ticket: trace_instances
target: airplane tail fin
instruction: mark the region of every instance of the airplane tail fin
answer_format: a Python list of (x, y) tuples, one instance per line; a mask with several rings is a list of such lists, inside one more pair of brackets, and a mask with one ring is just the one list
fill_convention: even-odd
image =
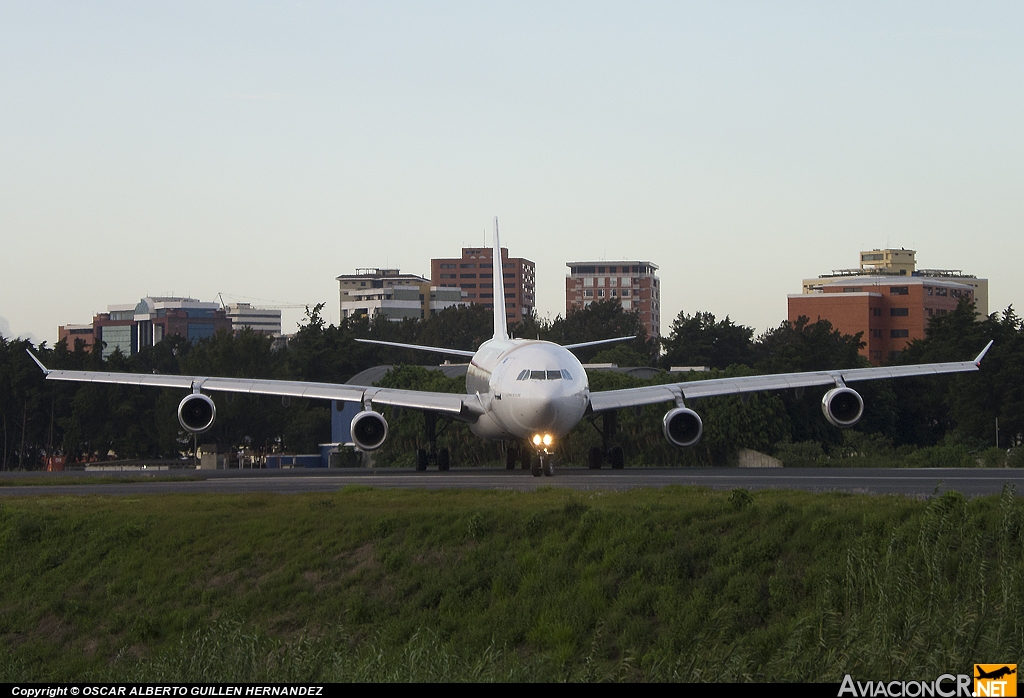
[(493, 339), (508, 339), (506, 316), (503, 267), (497, 217), (494, 220), (493, 263), (492, 267), (493, 285), (494, 332)]

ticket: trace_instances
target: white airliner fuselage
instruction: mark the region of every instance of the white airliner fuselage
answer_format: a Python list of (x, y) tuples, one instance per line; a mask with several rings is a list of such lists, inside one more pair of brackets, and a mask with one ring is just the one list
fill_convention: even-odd
[(471, 359), (466, 378), (467, 394), (478, 395), (487, 412), (469, 426), (476, 436), (494, 439), (522, 439), (533, 440), (535, 436), (549, 437), (548, 443), (565, 435), (582, 419), (588, 404), (589, 386), (586, 373), (580, 361), (568, 350), (551, 342), (532, 340), (499, 338), (486, 341)]

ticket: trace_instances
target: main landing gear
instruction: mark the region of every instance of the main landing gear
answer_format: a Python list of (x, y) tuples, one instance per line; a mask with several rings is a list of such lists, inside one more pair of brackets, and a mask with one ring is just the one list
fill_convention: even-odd
[(437, 414), (429, 412), (424, 413), (427, 440), (429, 449), (418, 449), (416, 455), (416, 471), (426, 471), (429, 464), (435, 463), (440, 471), (448, 471), (450, 467), (450, 453), (448, 448), (437, 449), (437, 442), (438, 431), (437, 426)]
[(600, 469), (606, 460), (613, 469), (624, 469), (624, 453), (621, 446), (612, 446), (617, 430), (617, 412), (613, 410), (601, 413), (602, 428), (598, 429), (593, 419), (589, 420), (591, 425), (598, 430), (602, 438), (602, 446), (590, 448), (588, 459), (588, 468), (593, 469)]

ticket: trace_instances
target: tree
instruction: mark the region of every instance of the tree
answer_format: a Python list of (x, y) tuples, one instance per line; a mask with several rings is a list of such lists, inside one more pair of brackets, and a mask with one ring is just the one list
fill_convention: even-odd
[(673, 322), (669, 336), (661, 340), (665, 352), (660, 362), (665, 369), (674, 366), (704, 366), (721, 369), (737, 364), (750, 366), (753, 362), (752, 337), (754, 332), (752, 328), (734, 324), (728, 316), (723, 321), (716, 321), (714, 314), (707, 312), (698, 312), (691, 316), (681, 311)]

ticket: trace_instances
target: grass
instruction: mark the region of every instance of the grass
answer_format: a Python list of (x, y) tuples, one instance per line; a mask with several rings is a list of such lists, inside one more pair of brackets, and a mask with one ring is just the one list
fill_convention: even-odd
[(973, 662), (1024, 662), (1024, 551), (1021, 538), (1022, 504), (1013, 494), (969, 500), (953, 492), (931, 500), (771, 491), (716, 492), (695, 488), (582, 493), (549, 489), (532, 492), (375, 490), (356, 486), (331, 495), (156, 495), (133, 498), (46, 496), (5, 500), (0, 505), (0, 681), (176, 681), (729, 680), (838, 681), (848, 672), (863, 680), (967, 672)]

